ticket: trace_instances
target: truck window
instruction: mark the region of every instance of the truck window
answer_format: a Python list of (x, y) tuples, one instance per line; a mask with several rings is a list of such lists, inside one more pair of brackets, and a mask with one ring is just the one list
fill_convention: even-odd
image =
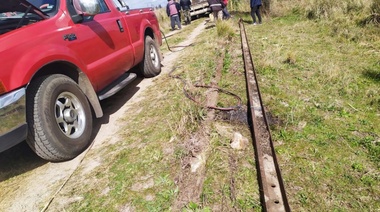
[(109, 12), (110, 11), (104, 0), (98, 0), (98, 1), (100, 5), (100, 13), (107, 12)]
[(114, 3), (116, 8), (120, 11), (124, 11), (129, 10), (129, 7), (124, 0), (113, 0)]

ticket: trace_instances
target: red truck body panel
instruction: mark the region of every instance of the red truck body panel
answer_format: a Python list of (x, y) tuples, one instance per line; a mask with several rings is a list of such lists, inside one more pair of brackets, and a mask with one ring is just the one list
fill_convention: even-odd
[[(59, 11), (54, 17), (31, 24), (5, 34), (0, 35), (0, 54), (2, 70), (0, 73), (0, 78), (6, 89), (10, 91), (28, 84), (35, 73), (43, 66), (56, 61), (64, 61), (74, 64), (88, 76), (96, 92), (102, 89), (126, 71), (142, 61), (144, 49), (144, 35), (145, 29), (149, 27), (153, 29), (157, 41), (161, 44), (161, 36), (157, 20), (154, 13), (147, 8), (143, 9), (130, 10), (128, 14), (119, 11), (112, 5), (112, 1), (106, 1), (110, 10), (109, 12), (101, 13), (94, 16), (94, 20), (82, 23), (74, 24), (66, 8), (66, 1), (61, 1)], [(64, 40), (64, 36), (69, 34), (75, 34), (77, 39), (72, 41)], [(125, 31), (121, 33), (115, 20), (121, 20)]]
[[(149, 8), (135, 9), (131, 10), (123, 3), (123, 11), (116, 7), (116, 1), (108, 0), (91, 1), (100, 8), (100, 12), (96, 11), (93, 16), (85, 13), (85, 9), (79, 10), (68, 0), (0, 0), (0, 117), (4, 123), (0, 123), (0, 152), (20, 142), (26, 138), (28, 121), (26, 117), (26, 111), (28, 88), (39, 76), (58, 75), (65, 75), (72, 78), (90, 103), (97, 117), (103, 116), (99, 101), (104, 98), (104, 91), (107, 91), (122, 79), (131, 68), (143, 62), (147, 58), (146, 49), (151, 47), (154, 39), (155, 53), (159, 54), (158, 46), (162, 45), (162, 39), (157, 18), (154, 12)], [(49, 6), (51, 11), (38, 8), (43, 8), (42, 3)], [(161, 69), (156, 63), (157, 70), (154, 74), (158, 74)], [(124, 87), (128, 82), (122, 81)], [(134, 80), (135, 76), (126, 80)], [(112, 90), (107, 95), (113, 95)], [(77, 3), (82, 0), (73, 0)], [(146, 35), (152, 38), (146, 39)], [(150, 42), (146, 48), (146, 42)]]

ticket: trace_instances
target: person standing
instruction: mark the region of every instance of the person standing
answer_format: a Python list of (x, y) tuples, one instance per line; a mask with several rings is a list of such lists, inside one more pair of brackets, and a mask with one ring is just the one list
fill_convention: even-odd
[(175, 30), (175, 25), (177, 25), (179, 29), (181, 29), (181, 25), (179, 17), (179, 13), (180, 7), (179, 3), (174, 1), (175, 0), (168, 0), (168, 5), (167, 3), (166, 11), (169, 18), (170, 16), (171, 26), (172, 30)]
[(224, 8), (222, 9), (223, 15), (223, 19), (227, 20), (227, 19), (231, 18), (231, 16), (228, 11), (227, 9), (228, 1), (229, 0), (223, 0)]
[(223, 9), (221, 1), (223, 0), (207, 0), (208, 3), (211, 11), (212, 11), (213, 16), (214, 20), (215, 21), (219, 19), (222, 19), (222, 9)]
[(179, 22), (182, 23), (181, 17), (182, 19), (181, 12), (181, 8), (178, 2), (176, 1), (178, 0), (172, 0), (179, 5), (179, 9), (176, 10), (178, 10)]
[(250, 0), (251, 14), (251, 16), (253, 20), (253, 25), (256, 25), (257, 24), (256, 19), (256, 15), (258, 19), (258, 24), (261, 24), (262, 22), (261, 14), (260, 12), (260, 8), (262, 4), (261, 0)]
[(191, 22), (191, 18), (190, 11), (191, 1), (189, 0), (180, 0), (180, 5), (183, 11), (185, 20), (185, 24), (190, 24)]

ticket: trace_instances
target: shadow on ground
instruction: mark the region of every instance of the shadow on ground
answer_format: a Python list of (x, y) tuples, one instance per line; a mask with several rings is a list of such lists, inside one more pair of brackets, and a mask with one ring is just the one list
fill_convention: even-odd
[(0, 154), (0, 183), (8, 179), (21, 174), (29, 171), (39, 167), (47, 163), (48, 162), (38, 157), (29, 147), (25, 141), (1, 153)]
[(369, 70), (365, 70), (363, 73), (363, 76), (366, 77), (366, 78), (378, 83), (380, 83), (380, 75), (379, 71), (368, 69)]

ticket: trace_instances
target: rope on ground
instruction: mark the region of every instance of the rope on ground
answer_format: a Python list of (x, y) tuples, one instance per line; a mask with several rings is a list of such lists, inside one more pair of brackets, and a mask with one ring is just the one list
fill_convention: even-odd
[(188, 85), (187, 81), (186, 81), (178, 75), (173, 75), (172, 73), (177, 69), (175, 68), (171, 70), (168, 75), (172, 78), (179, 79), (183, 84), (183, 91), (185, 96), (197, 104), (203, 107), (216, 110), (225, 111), (237, 110), (237, 109), (241, 108), (241, 102), (242, 102), (241, 98), (237, 95), (233, 93), (218, 87), (214, 86), (198, 84), (194, 84), (194, 87), (198, 87), (205, 88), (215, 89), (215, 91), (221, 92), (232, 96), (236, 98), (234, 99), (237, 99), (238, 103), (236, 106), (226, 107), (220, 107), (204, 105), (199, 102), (195, 97), (190, 94), (186, 88), (186, 85)]
[[(174, 52), (181, 51), (179, 50), (175, 51), (170, 48), (184, 48), (191, 46), (193, 46), (193, 45), (192, 43), (188, 45), (182, 46), (172, 46), (170, 47), (167, 40), (167, 37), (161, 29), (160, 31), (162, 34), (164, 38), (164, 39), (169, 51)], [(184, 49), (180, 49), (182, 50)]]

